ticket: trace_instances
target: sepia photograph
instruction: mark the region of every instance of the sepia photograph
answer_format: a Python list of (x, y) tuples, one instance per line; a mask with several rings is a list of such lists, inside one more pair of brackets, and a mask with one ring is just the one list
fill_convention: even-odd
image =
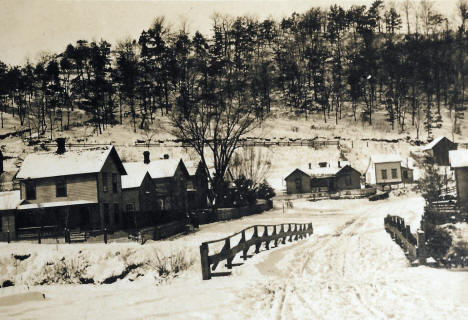
[(0, 319), (83, 320), (195, 319), (204, 320), (268, 320), (363, 319), (462, 320), (468, 318), (468, 118), (468, 0), (0, 0)]

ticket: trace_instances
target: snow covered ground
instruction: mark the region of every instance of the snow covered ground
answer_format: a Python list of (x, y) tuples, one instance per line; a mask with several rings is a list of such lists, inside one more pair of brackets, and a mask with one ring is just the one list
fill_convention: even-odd
[[(468, 273), (410, 266), (402, 251), (390, 238), (383, 228), (383, 217), (389, 213), (404, 216), (413, 228), (423, 211), (423, 199), (411, 196), (370, 202), (365, 199), (353, 200), (332, 200), (313, 202), (298, 200), (294, 202), (294, 208), (283, 213), (281, 209), (228, 222), (205, 225), (196, 233), (168, 241), (154, 242), (141, 246), (130, 244), (96, 245), (87, 251), (90, 256), (95, 251), (135, 249), (141, 255), (157, 247), (181, 247), (197, 257), (195, 264), (175, 278), (158, 283), (151, 271), (131, 282), (126, 278), (109, 285), (59, 285), (33, 286), (21, 285), (0, 289), (0, 318), (13, 319), (248, 319), (465, 319), (468, 312)], [(307, 239), (262, 252), (233, 269), (233, 274), (226, 277), (216, 277), (208, 281), (202, 281), (197, 251), (200, 242), (225, 236), (252, 224), (292, 222), (302, 223), (313, 221), (315, 234)], [(42, 246), (31, 244), (21, 249), (45, 255), (54, 250), (84, 250), (81, 245)], [(0, 246), (1, 255), (6, 256), (19, 251), (20, 244)], [(107, 261), (102, 253), (102, 261), (92, 260), (96, 265)]]

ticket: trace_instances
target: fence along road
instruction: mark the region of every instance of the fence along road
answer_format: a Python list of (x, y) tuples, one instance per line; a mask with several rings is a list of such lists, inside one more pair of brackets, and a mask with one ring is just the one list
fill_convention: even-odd
[[(269, 250), (271, 241), (273, 241), (276, 248), (280, 242), (285, 245), (286, 241), (290, 242), (302, 239), (313, 234), (313, 227), (311, 222), (307, 224), (291, 224), (269, 225), (258, 225), (252, 226), (225, 238), (206, 242), (203, 242), (200, 248), (202, 275), (203, 280), (209, 280), (213, 276), (218, 274), (212, 274), (211, 271), (214, 271), (220, 262), (226, 260), (226, 265), (228, 269), (232, 269), (233, 265), (233, 260), (237, 253), (242, 252), (242, 257), (244, 261), (249, 257), (248, 252), (251, 246), (255, 246), (255, 254), (259, 253), (263, 242), (265, 245), (265, 249)], [(209, 253), (209, 245), (216, 246), (216, 244), (224, 244), (220, 250), (216, 250), (217, 252), (211, 255)], [(231, 247), (231, 242), (240, 237), (237, 246)], [(248, 231), (253, 231), (251, 238), (246, 240)], [(263, 229), (263, 234), (259, 237), (259, 229)], [(288, 229), (286, 231), (285, 225)]]

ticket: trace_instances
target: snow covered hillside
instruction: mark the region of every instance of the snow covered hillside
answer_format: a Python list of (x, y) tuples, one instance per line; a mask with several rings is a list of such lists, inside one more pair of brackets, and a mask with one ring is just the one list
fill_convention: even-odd
[[(413, 226), (423, 211), (423, 200), (418, 197), (401, 197), (373, 203), (364, 199), (311, 202), (300, 200), (294, 202), (294, 208), (286, 211), (277, 210), (228, 222), (205, 225), (199, 232), (172, 240), (150, 243), (132, 248), (137, 252), (143, 253), (153, 247), (180, 247), (197, 257), (194, 265), (174, 278), (159, 282), (154, 273), (148, 272), (132, 281), (126, 278), (109, 285), (73, 285), (17, 286), (0, 289), (0, 314), (8, 319), (28, 319), (32, 318), (63, 319), (64, 315), (73, 319), (287, 319), (464, 319), (468, 311), (468, 273), (410, 266), (401, 249), (390, 238), (383, 228), (383, 217), (389, 213), (404, 216)], [(201, 280), (200, 264), (197, 252), (200, 242), (225, 236), (252, 224), (293, 222), (302, 223), (313, 221), (315, 234), (307, 239), (262, 252), (234, 268), (231, 276), (214, 278), (208, 281)], [(51, 255), (57, 250), (63, 254), (69, 251), (76, 251), (81, 245), (31, 245), (21, 251), (40, 252), (40, 256)], [(2, 257), (17, 253), (20, 247), (13, 245), (1, 245)], [(93, 263), (112, 270), (112, 261), (103, 256)], [(112, 244), (106, 250), (126, 250), (129, 244)], [(90, 247), (84, 252), (101, 251), (105, 245), (94, 248)], [(236, 258), (234, 264), (241, 260)]]

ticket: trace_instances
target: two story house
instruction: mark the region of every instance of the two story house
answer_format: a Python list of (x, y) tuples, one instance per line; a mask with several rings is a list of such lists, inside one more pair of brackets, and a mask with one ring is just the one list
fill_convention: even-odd
[(106, 227), (113, 229), (119, 228), (122, 223), (122, 199), (121, 176), (126, 175), (126, 171), (116, 151), (113, 146), (65, 151), (65, 140), (58, 139), (58, 148), (56, 152), (47, 152), (30, 154), (25, 159), (16, 177), (20, 181), (21, 203), (18, 207), (17, 219), (16, 223), (17, 227), (55, 225), (61, 228), (66, 227), (72, 229), (102, 229)]
[[(189, 174), (182, 159), (169, 159), (166, 155), (164, 159), (150, 160), (150, 155), (149, 151), (144, 151), (144, 158), (142, 162), (130, 162), (124, 164), (133, 171), (131, 172), (136, 172), (140, 175), (147, 172), (154, 184), (155, 188), (155, 196), (156, 204), (152, 210), (164, 211), (164, 220), (171, 220), (170, 214), (177, 214), (185, 213), (188, 208), (187, 185), (189, 178)], [(124, 201), (125, 211), (129, 211), (132, 207), (132, 203)]]

